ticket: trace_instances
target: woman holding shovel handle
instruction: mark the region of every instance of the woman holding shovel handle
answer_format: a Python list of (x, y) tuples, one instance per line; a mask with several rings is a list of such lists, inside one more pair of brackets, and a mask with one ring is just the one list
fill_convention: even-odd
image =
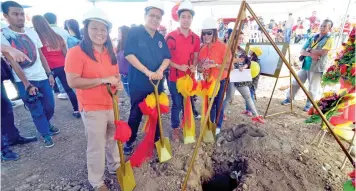
[(111, 25), (106, 14), (98, 8), (94, 8), (84, 15), (84, 36), (79, 45), (70, 49), (67, 54), (65, 68), (66, 75), (69, 86), (76, 89), (79, 104), (79, 108), (85, 128), (85, 133), (87, 141), (87, 158), (88, 180), (95, 190), (106, 191), (108, 189), (104, 183), (105, 159), (110, 174), (115, 174), (120, 165), (120, 160), (117, 143), (114, 139), (116, 126), (114, 121), (113, 102), (106, 85), (110, 83), (113, 93), (117, 89), (122, 86), (119, 75), (116, 58), (113, 49), (109, 35)]
[[(217, 38), (217, 31), (216, 20), (212, 18), (206, 18), (203, 22), (202, 30), (201, 35), (204, 42), (204, 46), (200, 50), (199, 54), (199, 58), (198, 71), (204, 74), (208, 74), (208, 78), (212, 77), (216, 79), (218, 76), (220, 68), (227, 50), (227, 46)], [(220, 83), (220, 87), (216, 97), (215, 96), (214, 102), (210, 114), (210, 118), (212, 122), (216, 122), (217, 125), (216, 134), (219, 134), (222, 125), (223, 119), (223, 115), (220, 115), (219, 119), (216, 119), (217, 112), (218, 108), (222, 103), (223, 99), (223, 92), (228, 70), (229, 65), (226, 65), (225, 70), (221, 79)], [(224, 113), (224, 107), (222, 107), (221, 112)]]

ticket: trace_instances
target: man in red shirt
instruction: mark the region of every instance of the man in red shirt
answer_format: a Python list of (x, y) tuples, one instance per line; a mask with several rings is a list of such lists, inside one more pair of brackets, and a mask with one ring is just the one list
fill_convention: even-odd
[(196, 72), (196, 67), (199, 49), (200, 49), (200, 40), (199, 36), (192, 32), (190, 29), (191, 24), (195, 13), (193, 9), (192, 3), (189, 1), (185, 1), (180, 4), (178, 9), (178, 13), (180, 26), (175, 30), (171, 32), (166, 36), (166, 40), (172, 56), (170, 65), (169, 84), (169, 89), (171, 94), (173, 105), (172, 103), (171, 118), (171, 125), (173, 129), (173, 139), (175, 140), (179, 139), (180, 113), (183, 108), (183, 98), (181, 94), (177, 90), (176, 83), (177, 79), (187, 74), (191, 74), (193, 78), (195, 70)]

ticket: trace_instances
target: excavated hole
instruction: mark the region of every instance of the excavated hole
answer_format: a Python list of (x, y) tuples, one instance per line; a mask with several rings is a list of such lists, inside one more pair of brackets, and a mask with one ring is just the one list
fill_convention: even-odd
[(240, 182), (241, 182), (241, 178), (246, 174), (247, 168), (247, 161), (246, 161), (242, 159), (238, 159), (232, 162), (228, 161), (222, 161), (214, 164), (214, 170), (215, 174), (209, 181), (203, 182), (203, 183), (202, 187), (203, 191), (232, 191), (236, 188), (237, 188)]

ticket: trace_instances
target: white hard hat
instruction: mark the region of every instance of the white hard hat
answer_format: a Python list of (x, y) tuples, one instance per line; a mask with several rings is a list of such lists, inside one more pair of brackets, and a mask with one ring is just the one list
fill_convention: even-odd
[(236, 22), (230, 22), (228, 25), (228, 29), (234, 29), (235, 23)]
[(195, 15), (195, 13), (192, 3), (188, 0), (186, 0), (182, 2), (179, 6), (178, 10), (177, 12), (179, 16), (181, 12), (184, 11), (190, 11), (193, 16)]
[(83, 21), (84, 22), (86, 22), (88, 20), (93, 20), (101, 22), (108, 26), (109, 30), (110, 28), (111, 30), (112, 24), (109, 20), (108, 16), (100, 9), (96, 7), (93, 8), (84, 14)]
[(207, 29), (217, 29), (217, 23), (216, 19), (212, 18), (213, 17), (209, 17), (205, 19), (204, 18), (202, 26), (202, 30)]
[(148, 0), (148, 1), (145, 7), (145, 12), (147, 12), (151, 9), (153, 8), (157, 8), (157, 9), (161, 10), (163, 16), (164, 12), (164, 6), (163, 1), (159, 0)]

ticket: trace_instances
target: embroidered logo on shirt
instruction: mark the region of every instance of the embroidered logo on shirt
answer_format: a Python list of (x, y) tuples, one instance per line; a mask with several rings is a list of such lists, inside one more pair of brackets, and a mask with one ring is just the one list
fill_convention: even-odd
[(161, 47), (163, 46), (161, 41), (159, 41), (158, 44), (159, 48), (163, 48)]

